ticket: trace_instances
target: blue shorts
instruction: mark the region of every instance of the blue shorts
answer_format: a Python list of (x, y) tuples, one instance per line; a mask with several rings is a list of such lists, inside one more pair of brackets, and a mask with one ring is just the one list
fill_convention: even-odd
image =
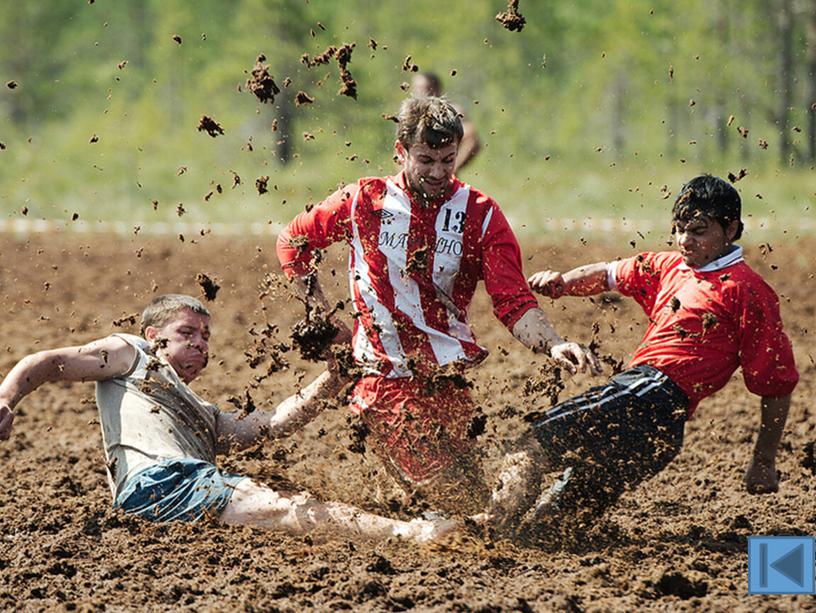
[(152, 521), (163, 522), (178, 520), (192, 522), (205, 518), (216, 518), (228, 503), (236, 485), (246, 477), (233, 474), (223, 474), (211, 463), (199, 460), (175, 459), (160, 462), (137, 473), (128, 480), (114, 502), (114, 508), (120, 508), (127, 512)]

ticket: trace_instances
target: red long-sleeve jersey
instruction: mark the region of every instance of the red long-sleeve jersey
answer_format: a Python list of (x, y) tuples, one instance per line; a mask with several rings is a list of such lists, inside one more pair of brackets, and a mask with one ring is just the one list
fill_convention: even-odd
[(510, 329), (526, 311), (538, 305), (523, 276), (519, 245), (505, 217), (493, 199), (454, 178), (446, 195), (426, 205), (412, 199), (402, 172), (393, 178), (364, 178), (341, 189), (310, 210), (298, 215), (277, 238), (277, 254), (283, 269), (290, 276), (308, 273), (314, 250), (342, 240), (350, 245), (349, 268), (350, 291), (356, 313), (353, 346), (355, 358), (369, 373), (393, 377), (406, 377), (451, 364), (465, 366), (481, 361), (488, 352), (477, 344), (466, 315), (478, 282), (483, 279), (497, 318)]
[(777, 296), (772, 288), (743, 261), (741, 247), (700, 269), (692, 269), (685, 265), (679, 252), (646, 253), (611, 264), (613, 280), (617, 290), (637, 301), (649, 317), (649, 326), (629, 365), (649, 364), (668, 375), (690, 398), (689, 416), (693, 413), (698, 403), (724, 386), (738, 367), (742, 367), (744, 381), (749, 391), (762, 396), (782, 396), (791, 393), (798, 381), (791, 344), (783, 329)]

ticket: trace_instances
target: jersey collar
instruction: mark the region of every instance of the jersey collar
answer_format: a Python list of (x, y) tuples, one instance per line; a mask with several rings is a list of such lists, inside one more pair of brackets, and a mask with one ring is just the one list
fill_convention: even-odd
[(742, 247), (738, 245), (733, 245), (731, 251), (725, 255), (717, 259), (710, 262), (704, 266), (699, 268), (694, 268), (690, 267), (684, 263), (679, 264), (681, 269), (690, 269), (696, 272), (701, 273), (713, 272), (736, 264), (744, 260)]

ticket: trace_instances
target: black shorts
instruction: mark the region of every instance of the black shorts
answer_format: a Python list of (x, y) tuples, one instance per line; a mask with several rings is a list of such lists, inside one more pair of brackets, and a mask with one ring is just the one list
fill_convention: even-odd
[(666, 467), (681, 450), (689, 400), (684, 392), (662, 372), (648, 365), (641, 365), (617, 374), (605, 385), (594, 387), (582, 394), (557, 405), (532, 422), (532, 430), (552, 468), (573, 467), (578, 483), (585, 482), (583, 496), (596, 499), (600, 510), (615, 501), (626, 488), (637, 484)]

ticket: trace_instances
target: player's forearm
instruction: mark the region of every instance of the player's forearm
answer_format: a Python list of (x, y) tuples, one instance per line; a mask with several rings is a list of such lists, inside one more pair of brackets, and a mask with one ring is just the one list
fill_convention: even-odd
[(25, 357), (13, 367), (0, 385), (0, 405), (6, 405), (12, 410), (26, 396), (45, 383), (61, 380), (64, 367), (64, 362), (60, 354), (54, 351), (43, 351)]
[(302, 428), (318, 415), (325, 407), (328, 400), (336, 396), (342, 387), (343, 382), (338, 376), (325, 372), (298, 393), (291, 396), (280, 403), (266, 423), (267, 434), (270, 439), (285, 437)]
[(538, 308), (531, 308), (522, 315), (513, 327), (512, 334), (517, 340), (530, 349), (537, 353), (548, 353), (553, 346), (564, 342), (564, 340), (551, 325), (543, 311)]
[(564, 283), (564, 295), (575, 296), (589, 296), (598, 294), (608, 290), (607, 271), (608, 266), (606, 262), (599, 262), (578, 267), (567, 272), (562, 275)]
[(478, 136), (473, 128), (467, 126), (463, 126), (464, 130), (463, 136), (460, 142), (455, 163), (455, 171), (457, 172), (473, 159), (473, 157), (479, 152), (481, 145)]
[(765, 396), (761, 400), (761, 423), (754, 450), (753, 459), (766, 465), (774, 462), (784, 429), (790, 405), (790, 395), (778, 397)]

